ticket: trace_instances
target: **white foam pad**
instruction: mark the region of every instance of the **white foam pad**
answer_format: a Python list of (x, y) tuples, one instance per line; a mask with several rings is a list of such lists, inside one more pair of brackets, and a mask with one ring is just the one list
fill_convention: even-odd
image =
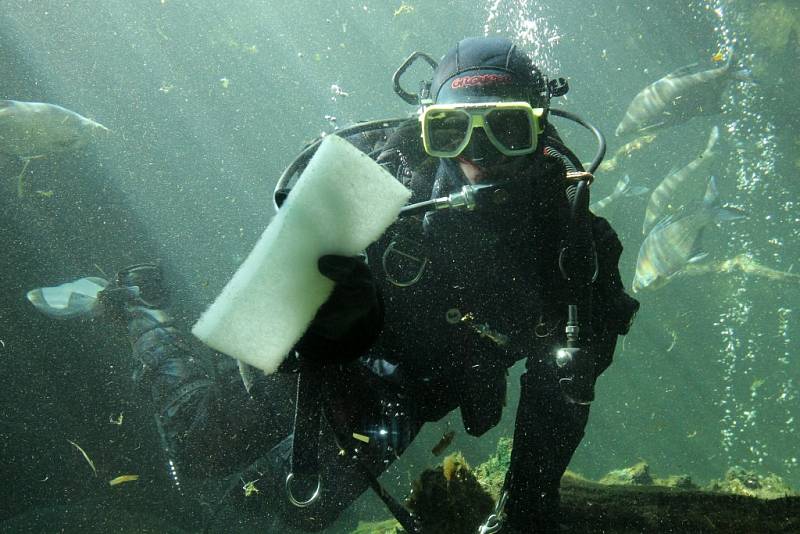
[(355, 256), (376, 240), (395, 219), (411, 195), (392, 175), (344, 139), (331, 134), (323, 141), (282, 206), (241, 266), (214, 302), (193, 327), (193, 334), (212, 348), (269, 373), (274, 372), (305, 331), (319, 307), (330, 296), (334, 282), (318, 273), (317, 258), (327, 254)]

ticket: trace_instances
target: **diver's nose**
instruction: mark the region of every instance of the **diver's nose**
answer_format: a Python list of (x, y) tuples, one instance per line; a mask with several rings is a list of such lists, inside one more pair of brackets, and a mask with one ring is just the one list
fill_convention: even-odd
[(462, 156), (481, 166), (486, 167), (491, 166), (502, 161), (503, 155), (491, 142), (483, 128), (476, 128), (473, 132), (469, 143), (462, 153)]

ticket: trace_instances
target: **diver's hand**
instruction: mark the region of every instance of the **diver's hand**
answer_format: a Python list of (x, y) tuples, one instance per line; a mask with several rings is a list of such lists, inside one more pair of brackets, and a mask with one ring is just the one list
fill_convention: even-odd
[(341, 363), (358, 357), (367, 351), (379, 334), (383, 321), (383, 303), (369, 267), (360, 257), (350, 257), (334, 255), (325, 255), (318, 260), (318, 268), (321, 274), (335, 282), (334, 290), (326, 302), (320, 307), (307, 332), (296, 347), (302, 356), (318, 359), (322, 362)]
[(325, 255), (318, 260), (318, 268), (321, 274), (335, 282), (334, 290), (328, 299), (319, 309), (310, 327), (314, 333), (327, 339), (336, 340), (346, 336), (355, 325), (378, 307), (378, 293), (369, 268), (361, 258), (332, 255)]

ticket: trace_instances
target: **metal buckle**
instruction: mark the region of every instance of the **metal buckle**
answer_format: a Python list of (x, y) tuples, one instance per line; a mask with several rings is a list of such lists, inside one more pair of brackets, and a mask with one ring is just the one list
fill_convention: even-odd
[(479, 527), (478, 532), (480, 534), (493, 534), (500, 531), (502, 526), (500, 522), (498, 514), (491, 514), (487, 519), (485, 523)]
[(502, 527), (500, 517), (505, 507), (508, 496), (508, 492), (506, 491), (502, 493), (502, 494), (495, 507), (494, 512), (490, 515), (488, 517), (484, 524), (480, 525), (478, 532), (480, 534), (493, 534), (500, 531)]
[(290, 502), (295, 506), (301, 508), (307, 507), (314, 503), (319, 498), (321, 491), (321, 479), (320, 475), (317, 475), (317, 485), (311, 497), (305, 501), (301, 501), (297, 500), (292, 492), (291, 483), (294, 479), (294, 473), (290, 472), (286, 480), (286, 492)]
[(566, 175), (567, 180), (571, 182), (587, 181), (589, 186), (594, 182), (594, 176), (592, 173), (584, 171), (576, 171), (574, 172), (567, 172)]

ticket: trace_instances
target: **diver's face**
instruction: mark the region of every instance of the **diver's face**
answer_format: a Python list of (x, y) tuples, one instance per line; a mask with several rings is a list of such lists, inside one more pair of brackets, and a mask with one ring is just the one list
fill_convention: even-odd
[(486, 173), (485, 169), (479, 165), (465, 158), (459, 157), (458, 160), (461, 170), (469, 183), (473, 185), (480, 183), (484, 177)]
[(461, 169), (469, 183), (474, 185), (481, 182), (490, 170), (498, 166), (509, 162), (512, 158), (501, 153), (489, 140), (482, 128), (476, 128), (473, 132), (469, 143), (462, 153), (457, 158)]

